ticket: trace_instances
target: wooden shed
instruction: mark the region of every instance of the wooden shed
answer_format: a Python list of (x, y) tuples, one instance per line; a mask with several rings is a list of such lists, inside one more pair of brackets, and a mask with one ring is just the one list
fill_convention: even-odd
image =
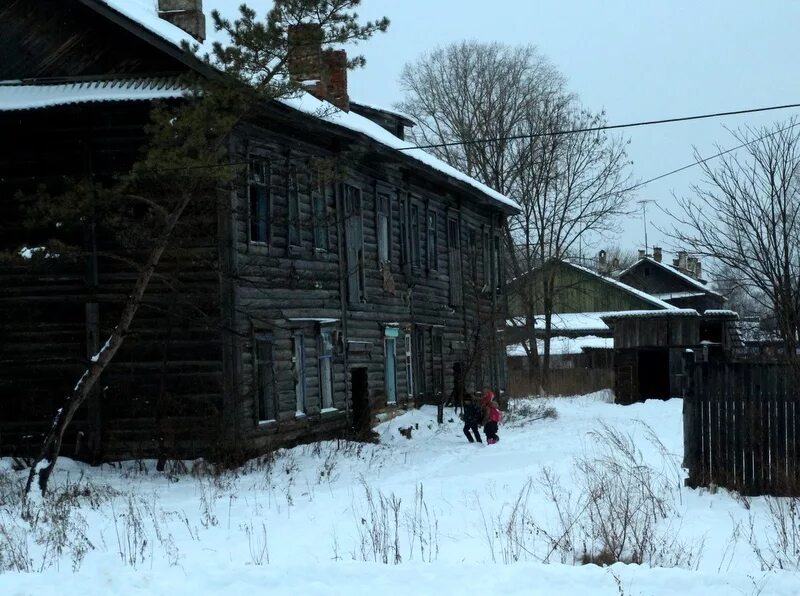
[(606, 314), (603, 319), (613, 330), (614, 346), (615, 395), (617, 403), (628, 404), (648, 399), (666, 399), (683, 396), (686, 386), (685, 360), (690, 353), (693, 359), (704, 361), (719, 361), (728, 359), (737, 341), (734, 329), (738, 315), (733, 311), (709, 310), (701, 315), (695, 309), (676, 309), (659, 311), (631, 311)]

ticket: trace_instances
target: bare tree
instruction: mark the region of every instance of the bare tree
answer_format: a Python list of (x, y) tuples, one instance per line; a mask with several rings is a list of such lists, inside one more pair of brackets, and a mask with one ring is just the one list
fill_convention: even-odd
[(800, 323), (800, 138), (799, 121), (794, 118), (786, 122), (760, 128), (746, 127), (731, 131), (732, 136), (742, 145), (741, 151), (723, 154), (716, 166), (698, 159), (703, 170), (703, 181), (692, 187), (692, 196), (679, 199), (679, 210), (675, 217), (671, 236), (697, 254), (713, 258), (724, 268), (739, 279), (739, 285), (753, 298), (766, 303), (774, 313), (787, 356), (794, 357)]
[[(509, 221), (506, 236), (506, 253), (515, 278), (550, 260), (565, 258), (575, 253), (579, 242), (608, 231), (617, 216), (625, 213), (630, 187), (625, 141), (599, 131), (561, 134), (565, 131), (591, 128), (605, 123), (604, 115), (585, 111), (566, 90), (563, 76), (532, 46), (515, 48), (496, 43), (462, 42), (435, 51), (406, 66), (401, 79), (407, 98), (398, 106), (419, 122), (413, 139), (448, 162), (519, 202), (523, 213)], [(526, 287), (521, 296), (525, 312), (524, 323), (530, 335), (526, 343), (532, 380), (539, 372), (541, 385), (546, 385), (549, 366), (549, 342), (555, 282), (543, 276), (542, 282)], [(539, 359), (533, 322), (537, 314), (545, 318), (544, 358)]]

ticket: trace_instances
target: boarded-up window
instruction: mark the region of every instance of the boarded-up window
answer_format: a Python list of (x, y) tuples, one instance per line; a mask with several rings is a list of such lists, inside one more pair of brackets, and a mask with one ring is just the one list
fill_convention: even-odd
[(411, 265), (411, 252), (409, 238), (409, 219), (408, 202), (406, 198), (402, 198), (400, 202), (400, 223), (399, 229), (400, 235), (400, 256), (401, 262), (407, 273), (410, 263)]
[(333, 353), (332, 330), (321, 330), (319, 335), (318, 358), (319, 364), (320, 400), (322, 409), (329, 409), (333, 407), (333, 370), (332, 365)]
[(386, 399), (388, 404), (396, 403), (397, 399), (396, 366), (396, 345), (397, 341), (395, 337), (384, 337), (385, 357), (385, 368), (384, 366)]
[(361, 190), (349, 185), (344, 185), (345, 221), (345, 241), (347, 252), (347, 261), (348, 299), (350, 303), (359, 303), (366, 300), (366, 285), (364, 261), (362, 202)]
[(314, 249), (327, 251), (329, 248), (329, 237), (327, 215), (327, 200), (326, 193), (327, 187), (322, 174), (317, 170), (312, 177), (311, 193), (312, 199), (312, 213), (314, 244)]
[(389, 196), (384, 194), (378, 194), (376, 198), (376, 215), (378, 254), (378, 263), (382, 264), (390, 262), (391, 258), (391, 205)]
[(269, 243), (271, 239), (271, 212), (269, 188), (269, 180), (270, 170), (268, 162), (264, 158), (251, 157), (249, 165), (248, 177), (249, 209), (249, 233), (251, 242)]
[(288, 242), (290, 246), (300, 246), (301, 242), (300, 231), (300, 215), (299, 192), (297, 170), (292, 166), (289, 171), (287, 195), (288, 197)]
[(462, 259), (460, 244), (460, 228), (459, 221), (455, 218), (448, 218), (448, 246), (449, 276), (449, 287), (450, 305), (457, 307), (463, 305)]
[(304, 338), (303, 334), (298, 332), (292, 336), (292, 367), (296, 404), (296, 415), (306, 414), (306, 394), (305, 371), (305, 359)]
[(436, 211), (428, 211), (427, 224), (427, 258), (428, 269), (432, 271), (438, 270), (438, 219)]
[(470, 274), (472, 283), (478, 284), (478, 256), (477, 237), (477, 233), (474, 228), (470, 228), (468, 234), (468, 257)]
[(255, 361), (254, 371), (256, 405), (259, 423), (277, 419), (277, 412), (273, 354), (273, 340), (271, 335), (258, 335), (255, 339), (254, 357)]

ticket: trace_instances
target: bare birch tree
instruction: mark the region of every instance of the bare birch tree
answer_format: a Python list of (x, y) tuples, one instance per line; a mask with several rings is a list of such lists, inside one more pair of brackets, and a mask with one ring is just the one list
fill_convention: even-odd
[(743, 146), (738, 152), (726, 153), (714, 165), (704, 160), (695, 152), (703, 172), (703, 182), (692, 186), (692, 196), (680, 198), (678, 213), (674, 215), (672, 237), (697, 255), (712, 258), (729, 274), (734, 273), (739, 279), (739, 284), (753, 299), (766, 302), (774, 314), (787, 356), (794, 357), (800, 329), (800, 135), (799, 120), (794, 118), (788, 121), (761, 128), (746, 127), (731, 131), (731, 135)]
[[(598, 131), (567, 134), (563, 131), (595, 127), (604, 123), (604, 114), (593, 114), (581, 108), (576, 98), (567, 92), (563, 76), (532, 46), (515, 48), (496, 43), (460, 42), (435, 51), (406, 66), (400, 78), (407, 98), (398, 106), (419, 122), (413, 138), (420, 146), (433, 145), (429, 150), (500, 192), (517, 199), (523, 212), (509, 221), (506, 236), (507, 253), (513, 276), (518, 277), (552, 259), (562, 259), (575, 253), (579, 240), (608, 231), (616, 217), (626, 212), (630, 184), (624, 140)], [(526, 315), (521, 320), (530, 334), (526, 343), (531, 381), (537, 376), (542, 387), (546, 385), (549, 366), (549, 343), (555, 282), (546, 276), (520, 293)], [(540, 359), (535, 340), (534, 319), (544, 316), (544, 356)]]

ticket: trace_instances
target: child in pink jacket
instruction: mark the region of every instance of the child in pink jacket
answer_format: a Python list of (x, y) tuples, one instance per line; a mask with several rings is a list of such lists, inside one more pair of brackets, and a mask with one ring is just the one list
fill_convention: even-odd
[(496, 402), (493, 401), (494, 395), (493, 391), (485, 391), (483, 398), (483, 404), (485, 409), (484, 428), (484, 433), (487, 438), (487, 442), (489, 445), (497, 443), (500, 439), (497, 433), (499, 423), (502, 419), (502, 415)]

